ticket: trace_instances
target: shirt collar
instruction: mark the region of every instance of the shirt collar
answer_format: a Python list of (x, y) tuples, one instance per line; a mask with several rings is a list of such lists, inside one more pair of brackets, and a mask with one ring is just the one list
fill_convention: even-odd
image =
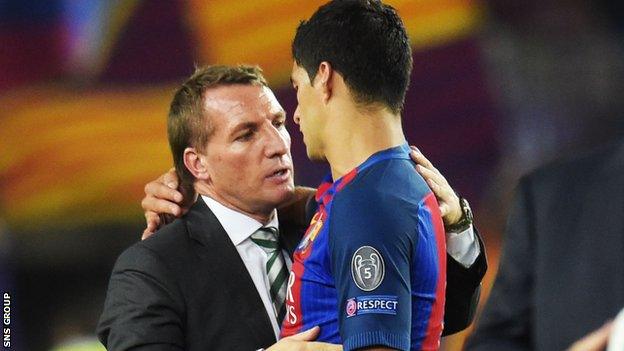
[[(225, 206), (219, 202), (205, 195), (201, 195), (204, 201), (219, 221), (231, 240), (235, 246), (239, 245), (260, 228), (264, 225), (252, 217), (232, 209)], [(277, 210), (274, 210), (271, 219), (266, 226), (269, 227), (276, 227), (279, 231), (279, 224), (277, 216)]]
[(364, 162), (348, 172), (340, 178), (334, 181), (331, 172), (327, 174), (317, 189), (315, 196), (315, 199), (320, 206), (322, 204), (327, 205), (332, 199), (334, 194), (339, 191), (356, 177), (359, 172), (380, 161), (391, 158), (410, 159), (410, 155), (411, 149), (407, 143), (400, 144), (401, 145), (379, 151), (367, 158)]

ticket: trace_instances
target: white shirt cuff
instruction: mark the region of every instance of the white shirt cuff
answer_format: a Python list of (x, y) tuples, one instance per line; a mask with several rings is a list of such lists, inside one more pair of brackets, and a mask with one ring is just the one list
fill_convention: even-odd
[(480, 247), (478, 241), (475, 237), (473, 225), (470, 225), (470, 227), (460, 233), (446, 232), (447, 248), (447, 253), (463, 266), (468, 269), (476, 260), (480, 253)]

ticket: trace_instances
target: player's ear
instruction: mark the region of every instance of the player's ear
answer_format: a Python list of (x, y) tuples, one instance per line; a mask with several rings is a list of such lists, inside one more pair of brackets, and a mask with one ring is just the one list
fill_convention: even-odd
[(208, 181), (210, 178), (210, 168), (208, 164), (205, 156), (196, 149), (192, 147), (187, 147), (184, 151), (183, 157), (185, 165), (189, 171), (196, 179)]
[(322, 96), (322, 102), (326, 104), (332, 96), (333, 90), (333, 85), (334, 71), (330, 63), (326, 61), (322, 61), (319, 65), (316, 77), (315, 76), (316, 83), (320, 85)]

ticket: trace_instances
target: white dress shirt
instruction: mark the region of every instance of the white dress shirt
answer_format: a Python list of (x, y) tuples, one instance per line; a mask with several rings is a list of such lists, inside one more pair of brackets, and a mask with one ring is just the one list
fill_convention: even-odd
[(446, 245), (448, 254), (465, 267), (468, 268), (475, 262), (480, 253), (480, 247), (478, 242), (475, 237), (473, 225), (470, 225), (467, 229), (459, 233), (451, 232), (446, 232)]
[[(279, 339), (280, 326), (275, 315), (273, 305), (270, 296), (270, 285), (265, 266), (268, 259), (268, 254), (259, 246), (251, 241), (250, 236), (264, 225), (252, 218), (242, 213), (227, 207), (207, 196), (202, 195), (203, 200), (214, 214), (221, 224), (238, 252), (260, 296), (275, 333), (276, 339)], [(279, 225), (277, 217), (277, 211), (274, 211), (272, 218), (266, 226), (271, 226), (279, 229)], [(291, 261), (287, 253), (283, 251), (284, 259), (289, 271), (291, 267)]]

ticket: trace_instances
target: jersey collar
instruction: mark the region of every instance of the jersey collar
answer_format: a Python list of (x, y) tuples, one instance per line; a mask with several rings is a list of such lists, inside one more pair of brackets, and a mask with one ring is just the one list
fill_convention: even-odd
[(330, 171), (325, 177), (319, 186), (316, 193), (315, 198), (318, 204), (322, 204), (326, 206), (331, 200), (336, 192), (341, 190), (356, 177), (358, 173), (379, 162), (388, 159), (410, 159), (409, 153), (410, 155), (411, 150), (408, 144), (404, 142), (404, 144), (377, 152), (372, 155), (360, 165), (348, 172), (337, 180), (334, 182)]

